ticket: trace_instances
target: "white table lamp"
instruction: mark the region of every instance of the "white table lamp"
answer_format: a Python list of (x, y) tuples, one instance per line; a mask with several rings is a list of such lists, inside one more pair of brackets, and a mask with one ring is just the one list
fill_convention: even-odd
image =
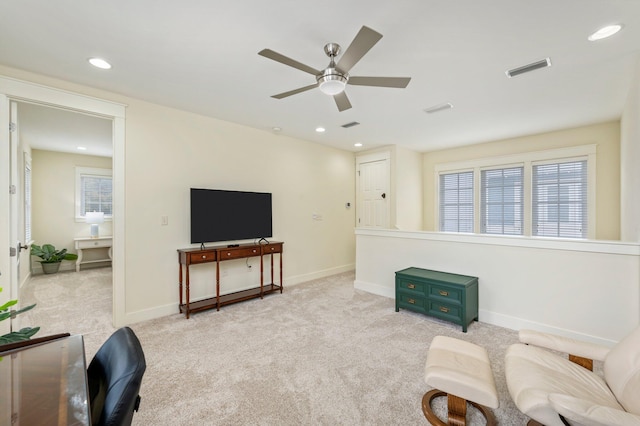
[(86, 223), (91, 224), (91, 238), (98, 238), (99, 234), (99, 224), (104, 223), (104, 212), (86, 212)]

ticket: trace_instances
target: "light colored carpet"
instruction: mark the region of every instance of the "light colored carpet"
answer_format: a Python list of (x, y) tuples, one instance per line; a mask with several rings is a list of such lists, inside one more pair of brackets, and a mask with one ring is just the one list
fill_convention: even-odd
[[(287, 288), (280, 294), (224, 307), (218, 313), (214, 310), (195, 314), (188, 320), (179, 314), (131, 325), (143, 345), (148, 367), (142, 383), (140, 411), (134, 415), (134, 425), (426, 425), (420, 399), (429, 388), (424, 381), (424, 366), (430, 341), (436, 334), (457, 337), (487, 347), (500, 397), (500, 408), (493, 411), (501, 425), (524, 425), (527, 420), (511, 402), (506, 387), (503, 364), (506, 348), (517, 341), (517, 332), (483, 323), (473, 323), (466, 334), (457, 326), (404, 310), (396, 314), (393, 300), (353, 289), (354, 273), (345, 273)], [(38, 303), (37, 307), (23, 316), (23, 325), (42, 326), (39, 336), (62, 332), (84, 335), (87, 363), (114, 329), (111, 324), (111, 268), (33, 277), (23, 290), (23, 303)], [(468, 415), (470, 425), (484, 424), (476, 410), (471, 408)], [(446, 398), (440, 398), (435, 405), (438, 413), (443, 414)]]

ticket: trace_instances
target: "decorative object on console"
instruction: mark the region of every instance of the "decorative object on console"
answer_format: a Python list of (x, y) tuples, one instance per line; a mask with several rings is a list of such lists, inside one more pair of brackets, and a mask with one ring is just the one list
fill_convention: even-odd
[(99, 238), (99, 225), (104, 223), (104, 212), (86, 212), (86, 223), (91, 224), (91, 238)]

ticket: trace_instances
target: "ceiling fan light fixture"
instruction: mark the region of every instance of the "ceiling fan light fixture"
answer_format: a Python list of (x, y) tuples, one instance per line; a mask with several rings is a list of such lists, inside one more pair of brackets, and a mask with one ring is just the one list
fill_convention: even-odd
[(338, 94), (344, 91), (348, 80), (348, 75), (340, 73), (334, 68), (327, 68), (322, 74), (317, 77), (317, 81), (319, 85), (319, 89), (326, 95), (333, 96)]

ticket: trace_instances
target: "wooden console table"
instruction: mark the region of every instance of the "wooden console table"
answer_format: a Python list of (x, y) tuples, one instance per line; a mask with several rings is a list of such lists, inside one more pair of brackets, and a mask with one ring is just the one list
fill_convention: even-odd
[[(225, 305), (259, 297), (278, 291), (283, 292), (282, 263), (283, 242), (270, 242), (265, 244), (242, 244), (234, 247), (224, 246), (215, 246), (203, 249), (178, 249), (179, 271), (179, 290), (180, 298), (179, 308), (181, 313), (185, 313), (187, 320), (192, 313), (214, 308), (218, 310)], [(260, 257), (260, 283), (259, 287), (222, 295), (220, 293), (220, 262), (223, 261), (250, 257)], [(191, 264), (216, 263), (216, 296), (194, 302), (190, 302), (190, 289), (189, 268)], [(264, 274), (263, 257), (270, 254), (271, 270), (271, 283), (264, 285)], [(274, 254), (279, 254), (279, 286), (274, 281)], [(184, 296), (183, 300), (183, 274), (184, 276)]]

